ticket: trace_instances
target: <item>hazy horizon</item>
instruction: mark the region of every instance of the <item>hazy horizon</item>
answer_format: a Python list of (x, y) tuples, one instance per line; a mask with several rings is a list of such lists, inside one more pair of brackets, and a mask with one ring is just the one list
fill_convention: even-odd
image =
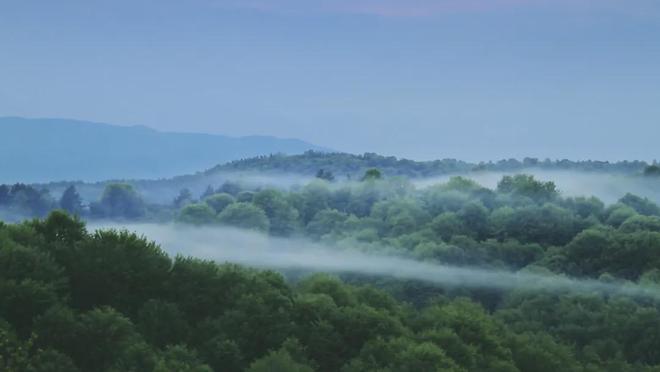
[[(115, 123), (64, 117), (37, 117), (6, 115), (1, 115), (0, 119), (7, 118), (14, 118), (32, 120), (66, 121), (79, 122), (86, 124), (108, 125), (114, 127), (139, 128), (144, 128), (165, 134), (200, 135), (204, 135), (224, 137), (235, 139), (241, 139), (253, 137), (272, 138), (282, 140), (295, 140), (308, 143), (316, 147), (322, 148), (326, 151), (332, 153), (344, 153), (356, 155), (361, 155), (367, 153), (371, 153), (374, 151), (348, 151), (332, 148), (307, 141), (299, 137), (287, 137), (274, 135), (262, 134), (228, 135), (221, 133), (181, 129), (161, 129), (146, 125), (130, 123)], [(402, 155), (394, 152), (385, 150), (387, 152), (373, 152), (379, 155), (388, 156), (393, 156), (399, 159), (407, 159), (417, 161), (429, 161), (447, 159), (453, 159), (477, 163), (483, 162), (485, 163), (513, 159), (521, 161), (526, 158), (534, 158), (540, 160), (544, 160), (548, 159), (552, 161), (564, 160), (575, 161), (602, 161), (609, 162), (632, 161), (642, 161), (652, 164), (657, 163), (658, 157), (651, 153), (648, 157), (639, 157), (641, 158), (627, 157), (616, 158), (604, 156), (600, 158), (586, 155), (582, 156), (571, 157), (563, 156), (559, 153), (547, 156), (536, 156), (532, 154), (520, 153), (513, 156), (497, 156), (482, 158), (468, 156), (466, 157), (454, 157), (440, 153), (435, 157), (418, 157)], [(217, 162), (218, 166), (226, 162)], [(265, 153), (262, 155), (269, 155)]]
[(660, 3), (644, 0), (623, 3), (618, 1), (473, 0), (355, 1), (238, 1), (230, 0), (85, 2), (78, 0), (42, 3), (31, 0), (0, 4), (1, 41), (5, 51), (0, 63), (0, 116), (68, 118), (122, 125), (140, 125), (164, 131), (206, 133), (233, 136), (266, 135), (303, 140), (321, 146), (352, 153), (374, 152), (414, 159), (457, 158), (471, 161), (523, 157), (614, 160), (635, 159), (650, 161), (658, 157), (653, 149), (660, 132), (660, 21)]

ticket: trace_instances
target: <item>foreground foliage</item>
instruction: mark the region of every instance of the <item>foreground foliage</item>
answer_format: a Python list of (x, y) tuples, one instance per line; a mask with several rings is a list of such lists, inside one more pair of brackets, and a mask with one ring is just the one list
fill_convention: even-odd
[[(659, 303), (592, 294), (578, 295), (541, 293), (472, 291), (451, 293), (410, 281), (380, 284), (405, 298), (424, 298), (416, 307), (370, 285), (350, 285), (327, 275), (314, 275), (290, 284), (278, 273), (248, 269), (228, 264), (222, 265), (187, 257), (169, 257), (156, 245), (134, 234), (120, 231), (87, 232), (83, 223), (62, 212), (53, 212), (47, 219), (0, 226), (0, 370), (17, 371), (346, 371), (660, 371)], [(655, 224), (636, 215), (615, 228), (601, 226), (556, 237), (557, 224), (521, 239), (532, 243), (510, 243), (484, 242), (462, 255), (471, 260), (493, 260), (518, 267), (543, 256), (549, 267), (562, 266), (578, 275), (596, 275), (607, 270), (621, 276), (657, 282), (659, 244)], [(391, 231), (404, 225), (402, 233), (419, 225), (405, 225), (406, 218), (434, 219), (404, 202), (373, 208)], [(482, 227), (477, 216), (488, 208), (481, 205), (456, 211), (461, 231), (474, 235), (466, 241), (476, 241)], [(547, 253), (549, 244), (570, 240), (570, 244), (554, 253)], [(391, 218), (390, 211), (409, 210), (405, 217)], [(538, 213), (565, 215), (541, 205)], [(599, 203), (590, 203), (598, 213), (605, 213)], [(308, 225), (320, 218), (317, 213), (310, 216)], [(317, 223), (315, 229), (326, 231)]]

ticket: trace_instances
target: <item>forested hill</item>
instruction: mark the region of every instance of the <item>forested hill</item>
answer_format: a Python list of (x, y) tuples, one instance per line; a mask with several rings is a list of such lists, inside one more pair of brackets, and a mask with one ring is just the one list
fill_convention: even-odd
[(273, 153), (297, 154), (309, 150), (324, 150), (320, 147), (295, 139), (282, 139), (264, 136), (255, 136), (236, 138), (217, 135), (161, 132), (142, 126), (120, 126), (64, 119), (28, 119), (13, 117), (5, 117), (0, 119), (0, 183), (30, 182), (44, 182), (66, 180), (100, 181), (110, 179), (131, 179), (160, 178), (195, 172), (228, 161)]
[(372, 153), (367, 153), (360, 155), (308, 151), (302, 154), (288, 156), (282, 155), (261, 156), (233, 161), (214, 167), (204, 173), (209, 174), (225, 171), (273, 171), (306, 175), (313, 175), (320, 169), (331, 172), (338, 176), (353, 176), (363, 174), (366, 169), (377, 168), (387, 175), (397, 175), (411, 177), (426, 177), (474, 171), (515, 171), (532, 168), (551, 170), (596, 171), (612, 173), (642, 173), (648, 164), (642, 161), (630, 161), (614, 162), (591, 160), (584, 161), (558, 160), (527, 158), (521, 160), (513, 159), (476, 163), (472, 163), (454, 159), (447, 159), (427, 161), (417, 161)]
[[(436, 177), (464, 176), (483, 182), (479, 177), (489, 177), (494, 174), (496, 178), (505, 173), (534, 173), (540, 171), (572, 171), (568, 177), (572, 184), (564, 185), (562, 181), (557, 185), (562, 189), (586, 186), (588, 195), (598, 194), (597, 190), (605, 187), (608, 194), (613, 193), (616, 199), (630, 192), (658, 200), (657, 183), (660, 167), (640, 161), (609, 162), (597, 161), (541, 160), (529, 158), (520, 160), (512, 159), (489, 162), (473, 163), (452, 159), (417, 161), (369, 153), (360, 155), (314, 151), (294, 155), (274, 155), (250, 157), (221, 164), (200, 172), (186, 174), (169, 178), (150, 179), (146, 176), (133, 179), (126, 177), (91, 183), (68, 181), (34, 184), (34, 188), (48, 190), (58, 198), (69, 185), (75, 185), (85, 200), (90, 201), (98, 199), (106, 185), (119, 182), (133, 185), (149, 202), (168, 203), (183, 189), (187, 189), (195, 195), (200, 195), (210, 186), (216, 188), (228, 181), (248, 182), (253, 185), (263, 185), (287, 187), (307, 182), (316, 177), (339, 181), (358, 180), (370, 169), (377, 169), (386, 177), (401, 176), (422, 182), (427, 179), (432, 180)], [(588, 184), (572, 178), (577, 173), (583, 174)], [(647, 171), (653, 182), (645, 182), (642, 176)], [(629, 176), (623, 185), (619, 176)], [(598, 179), (590, 176), (596, 174), (604, 176)], [(618, 177), (615, 185), (610, 177)], [(559, 181), (554, 173), (550, 179)]]
[[(630, 194), (609, 207), (596, 198), (562, 198), (553, 185), (524, 175), (503, 178), (494, 191), (460, 177), (421, 191), (403, 187), (396, 179), (370, 177), (338, 189), (321, 180), (296, 191), (223, 189), (199, 201), (177, 198), (176, 224), (161, 224), (148, 235), (163, 242), (163, 249), (138, 232), (92, 227), (57, 210), (44, 219), (0, 225), (0, 371), (15, 372), (213, 372), (659, 372), (660, 360), (660, 206)], [(139, 221), (149, 213), (131, 186), (114, 184), (90, 211), (92, 216)], [(221, 251), (235, 251), (261, 265), (295, 261), (295, 270), (260, 271), (223, 262)], [(318, 262), (334, 261), (322, 251), (338, 253), (348, 269), (338, 277), (299, 271), (307, 266), (314, 272)], [(403, 266), (434, 268), (410, 280), (381, 260), (385, 255), (395, 256)], [(81, 206), (72, 191), (61, 206), (77, 213)], [(464, 268), (450, 281), (441, 280), (451, 268)], [(502, 278), (523, 275), (531, 280), (510, 282)], [(262, 254), (259, 242), (266, 242), (273, 254)], [(181, 247), (180, 255), (165, 253), (175, 245)], [(350, 266), (359, 251), (366, 256)], [(572, 287), (556, 284), (569, 280)]]

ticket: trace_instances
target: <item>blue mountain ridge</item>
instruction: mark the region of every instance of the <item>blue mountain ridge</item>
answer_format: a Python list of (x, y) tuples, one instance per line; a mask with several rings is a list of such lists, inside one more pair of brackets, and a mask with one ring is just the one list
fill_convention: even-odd
[(212, 134), (164, 132), (141, 126), (122, 126), (68, 119), (29, 119), (17, 117), (0, 117), (0, 183), (22, 182), (27, 183), (65, 180), (96, 181), (109, 179), (152, 178), (161, 178), (194, 172), (233, 160), (276, 153), (289, 154), (299, 154), (308, 150), (331, 151), (297, 139), (285, 139), (267, 136), (232, 137)]

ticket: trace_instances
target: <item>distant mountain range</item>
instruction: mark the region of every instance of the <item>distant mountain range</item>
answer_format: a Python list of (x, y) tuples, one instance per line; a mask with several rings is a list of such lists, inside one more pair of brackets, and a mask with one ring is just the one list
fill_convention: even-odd
[(329, 150), (295, 139), (283, 139), (266, 136), (230, 137), (220, 135), (185, 133), (162, 132), (142, 126), (121, 126), (66, 119), (28, 119), (16, 117), (0, 117), (0, 183), (22, 182), (26, 183), (68, 180), (96, 181), (109, 179), (160, 178), (191, 173), (233, 160), (276, 153), (289, 154), (299, 154), (308, 150), (323, 151)]

